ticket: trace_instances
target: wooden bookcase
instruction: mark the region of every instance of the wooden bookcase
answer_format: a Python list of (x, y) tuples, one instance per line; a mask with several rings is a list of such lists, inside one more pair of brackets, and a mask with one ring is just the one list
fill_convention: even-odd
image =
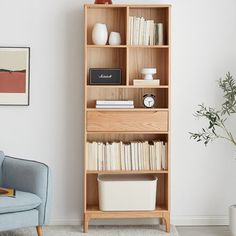
[[(84, 232), (87, 232), (90, 219), (113, 218), (163, 218), (162, 222), (166, 224), (166, 231), (170, 232), (170, 15), (171, 5), (100, 5), (90, 4), (85, 6), (85, 105), (85, 126), (84, 137), (85, 147), (84, 188)], [(138, 141), (141, 140), (161, 140), (167, 142), (168, 146), (167, 154), (168, 156), (168, 169), (155, 171), (93, 171), (87, 170), (86, 163), (87, 158), (86, 141), (93, 141), (107, 142), (118, 141)], [(104, 212), (99, 210), (98, 187), (97, 178), (98, 174), (148, 174), (158, 176), (156, 207), (155, 211), (111, 212)], [(147, 19), (151, 19), (164, 24), (164, 45), (146, 46), (137, 46), (129, 45), (129, 16), (142, 16)], [(122, 84), (111, 86), (89, 85), (89, 68), (121, 68), (122, 72)], [(95, 23), (106, 23), (109, 32), (116, 31), (121, 33), (122, 44), (118, 46), (98, 46), (92, 44), (92, 28)], [(97, 99), (127, 99), (134, 100), (135, 109), (95, 109), (95, 103)], [(137, 87), (133, 85), (133, 79), (141, 78), (140, 70), (144, 67), (157, 67), (157, 73), (154, 78), (160, 78), (160, 86), (147, 86)], [(142, 96), (146, 93), (152, 93), (156, 95), (157, 102), (154, 108), (150, 109), (144, 108), (142, 104)]]

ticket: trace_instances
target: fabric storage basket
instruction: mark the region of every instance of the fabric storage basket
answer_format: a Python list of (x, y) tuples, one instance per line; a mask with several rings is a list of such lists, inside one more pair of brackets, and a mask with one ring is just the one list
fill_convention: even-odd
[(99, 200), (99, 207), (101, 211), (140, 211), (155, 210), (156, 202), (157, 177), (148, 175), (98, 175)]

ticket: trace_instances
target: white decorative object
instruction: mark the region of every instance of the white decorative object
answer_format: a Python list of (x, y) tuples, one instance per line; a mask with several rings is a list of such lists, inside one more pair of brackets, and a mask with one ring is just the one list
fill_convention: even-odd
[(121, 36), (119, 32), (111, 32), (109, 38), (109, 44), (112, 45), (120, 45), (121, 43)]
[(236, 236), (236, 205), (233, 205), (229, 207), (229, 218), (230, 228), (231, 234), (232, 236)]
[(92, 40), (95, 45), (106, 45), (108, 37), (108, 32), (106, 24), (98, 23), (96, 23), (93, 28), (92, 33)]
[(144, 76), (144, 80), (153, 80), (153, 75), (156, 74), (156, 68), (143, 68), (141, 72)]
[(155, 210), (156, 202), (156, 195), (157, 177), (148, 175), (98, 175), (99, 199), (99, 207), (101, 211), (134, 211)]

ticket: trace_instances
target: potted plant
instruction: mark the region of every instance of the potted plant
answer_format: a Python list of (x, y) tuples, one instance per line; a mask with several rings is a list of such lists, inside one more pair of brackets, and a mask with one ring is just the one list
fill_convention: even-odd
[[(216, 139), (223, 139), (229, 141), (236, 149), (236, 139), (230, 131), (226, 124), (226, 122), (230, 116), (236, 113), (236, 82), (233, 78), (230, 73), (227, 73), (224, 79), (220, 79), (218, 82), (219, 87), (223, 90), (223, 96), (224, 100), (221, 106), (220, 110), (210, 107), (208, 107), (203, 104), (199, 105), (199, 109), (195, 112), (194, 116), (198, 118), (202, 118), (206, 119), (208, 123), (207, 127), (201, 129), (201, 131), (192, 133), (190, 131), (190, 137), (198, 142), (203, 142), (206, 146), (210, 141), (214, 141)], [(229, 208), (230, 228), (232, 235), (236, 235), (236, 205), (234, 205)]]

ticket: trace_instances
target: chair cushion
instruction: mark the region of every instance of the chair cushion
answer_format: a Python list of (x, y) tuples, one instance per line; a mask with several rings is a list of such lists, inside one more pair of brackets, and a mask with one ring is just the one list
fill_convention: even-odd
[(42, 202), (40, 198), (36, 195), (31, 193), (19, 191), (16, 191), (16, 196), (14, 197), (0, 197), (0, 214), (5, 213), (17, 212), (21, 211), (25, 211), (33, 209), (39, 206)]

